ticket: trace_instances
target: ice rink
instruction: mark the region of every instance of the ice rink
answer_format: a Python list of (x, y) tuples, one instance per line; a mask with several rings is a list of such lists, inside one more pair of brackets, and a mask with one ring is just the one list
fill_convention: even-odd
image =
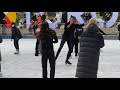
[[(15, 49), (13, 45), (13, 41), (12, 43), (10, 39), (4, 39), (2, 44), (0, 45), (2, 57), (2, 70), (3, 78), (42, 78), (42, 71), (41, 60), (41, 56), (35, 57), (35, 47), (36, 39), (21, 39), (19, 43), (20, 43), (20, 55), (14, 55)], [(120, 78), (120, 41), (116, 40), (105, 40), (105, 46), (102, 50), (100, 57), (98, 74), (98, 78)], [(55, 78), (75, 78), (76, 68), (78, 59), (74, 56), (74, 52), (72, 55), (72, 59), (70, 59), (70, 62), (72, 62), (72, 65), (65, 65), (65, 61), (68, 49), (67, 44), (65, 44), (56, 62), (56, 71)], [(59, 43), (55, 44), (54, 43), (54, 48), (55, 52), (55, 54), (59, 46), (61, 40), (59, 40)], [(49, 63), (48, 65), (48, 73), (49, 71)]]

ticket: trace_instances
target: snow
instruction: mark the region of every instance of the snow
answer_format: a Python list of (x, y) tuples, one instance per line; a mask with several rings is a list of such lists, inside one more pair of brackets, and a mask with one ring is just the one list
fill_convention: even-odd
[[(0, 45), (1, 49), (2, 59), (2, 70), (3, 78), (42, 78), (42, 71), (41, 60), (41, 56), (35, 57), (34, 54), (35, 50), (35, 46), (36, 40), (34, 39), (21, 39), (20, 42), (20, 55), (14, 55), (15, 49), (13, 45), (13, 40), (11, 43), (10, 39), (4, 39), (3, 43)], [(105, 40), (105, 45), (106, 45), (102, 50), (100, 57), (98, 74), (98, 78), (120, 78), (120, 42), (117, 40)], [(72, 65), (65, 65), (65, 61), (68, 50), (67, 44), (65, 44), (56, 62), (56, 69), (55, 78), (75, 78), (76, 69), (78, 60), (74, 55), (74, 52), (72, 55), (72, 59), (70, 59), (70, 62), (72, 62)], [(59, 43), (55, 44), (54, 43), (54, 47), (55, 53), (56, 53), (60, 44), (61, 39), (60, 41), (59, 39)], [(49, 63), (48, 61), (48, 74), (49, 72)], [(48, 76), (49, 78), (49, 73)]]

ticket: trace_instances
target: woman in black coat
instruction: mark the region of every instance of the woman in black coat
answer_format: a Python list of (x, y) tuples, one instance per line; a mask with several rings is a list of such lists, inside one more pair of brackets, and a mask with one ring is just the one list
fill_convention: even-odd
[(99, 61), (100, 49), (101, 48), (104, 46), (104, 41), (103, 37), (99, 31), (99, 28), (98, 28), (96, 20), (92, 18), (93, 19), (90, 19), (89, 23), (85, 32), (82, 33), (80, 40), (80, 49), (78, 62), (77, 67), (76, 73), (76, 77), (81, 78), (97, 78), (98, 65)]
[(20, 31), (16, 26), (15, 23), (12, 23), (11, 26), (12, 26), (12, 30), (10, 31), (12, 31), (11, 42), (13, 38), (14, 40), (14, 46), (16, 50), (17, 51), (13, 54), (19, 54), (19, 39), (23, 38), (22, 37), (22, 35)]
[(49, 28), (49, 24), (47, 22), (43, 22), (41, 26), (41, 31), (40, 32), (39, 39), (41, 40), (42, 48), (42, 67), (43, 75), (42, 73), (43, 77), (43, 78), (47, 78), (47, 62), (49, 58), (50, 68), (50, 78), (54, 78), (55, 74), (55, 61), (54, 48), (53, 43), (57, 43), (58, 41), (57, 35), (56, 35), (55, 31), (54, 31)]

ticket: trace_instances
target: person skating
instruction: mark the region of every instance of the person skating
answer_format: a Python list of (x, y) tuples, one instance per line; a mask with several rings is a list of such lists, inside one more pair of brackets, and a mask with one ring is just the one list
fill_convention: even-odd
[(75, 76), (79, 78), (97, 78), (98, 66), (99, 62), (100, 48), (104, 47), (105, 43), (104, 45), (104, 41), (103, 37), (99, 31), (99, 28), (95, 19), (93, 18), (89, 20), (89, 23), (86, 29), (87, 30), (83, 32), (80, 39), (80, 49), (78, 62), (76, 71), (76, 75)]
[[(80, 27), (76, 28), (75, 32), (74, 33), (74, 42), (73, 46), (75, 51), (75, 57), (78, 57), (78, 47), (79, 39), (83, 31), (83, 29), (81, 25)], [(84, 24), (83, 25), (84, 27)]]
[(41, 23), (39, 23), (37, 28), (35, 32), (36, 40), (37, 38), (36, 42), (35, 55), (35, 56), (39, 56), (39, 47), (40, 49), (40, 53), (41, 51), (41, 45), (38, 44), (41, 44), (39, 38), (39, 36), (41, 28)]
[(19, 54), (19, 39), (23, 38), (22, 37), (22, 35), (20, 31), (16, 26), (14, 22), (11, 24), (12, 29), (11, 32), (12, 30), (11, 40), (11, 42), (13, 38), (14, 40), (14, 46), (16, 50), (17, 51), (13, 54)]
[(75, 23), (74, 24), (75, 20), (74, 22), (75, 18), (76, 17), (71, 16), (70, 19), (70, 21), (69, 22), (65, 24), (65, 26), (64, 30), (65, 30), (62, 36), (62, 38), (59, 49), (58, 50), (56, 55), (56, 59), (57, 59), (59, 54), (65, 43), (66, 41), (69, 49), (68, 52), (66, 59), (65, 64), (72, 64), (69, 60), (69, 56), (70, 58), (72, 51), (73, 53), (72, 49), (73, 51), (73, 44), (74, 36), (74, 32), (77, 27), (83, 25), (78, 23), (79, 22)]
[(120, 40), (120, 25), (119, 23), (118, 28), (119, 33), (118, 36), (118, 40)]
[(34, 30), (34, 34), (35, 36), (35, 32), (37, 28), (38, 22), (36, 21), (34, 21), (33, 30)]
[(54, 31), (49, 28), (49, 24), (47, 22), (43, 22), (41, 28), (39, 39), (41, 40), (42, 48), (42, 68), (43, 74), (42, 72), (43, 78), (47, 78), (47, 61), (49, 58), (50, 68), (50, 78), (54, 78), (55, 74), (55, 59), (54, 52), (53, 43), (57, 43), (58, 41), (58, 39), (56, 35), (55, 31)]
[(6, 35), (6, 25), (7, 23), (3, 18), (2, 23), (2, 34), (5, 35)]
[[(75, 29), (74, 34), (73, 49), (74, 47), (75, 49), (75, 57), (79, 56), (78, 55), (78, 46), (80, 35), (82, 34), (83, 30), (83, 26), (85, 26), (85, 24), (81, 24), (81, 26), (79, 26)], [(75, 18), (76, 23), (77, 23), (77, 19)]]

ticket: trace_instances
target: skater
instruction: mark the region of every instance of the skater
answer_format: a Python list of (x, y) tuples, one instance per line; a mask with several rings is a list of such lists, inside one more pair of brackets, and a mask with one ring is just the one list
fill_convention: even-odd
[(46, 21), (46, 15), (44, 14), (41, 16), (42, 22)]
[[(78, 55), (78, 45), (80, 36), (83, 31), (83, 26), (86, 24), (81, 24), (81, 26), (79, 26), (75, 29), (74, 34), (73, 47), (74, 48), (75, 46), (75, 57), (79, 56)], [(77, 19), (75, 17), (75, 21), (77, 24)], [(73, 50), (72, 49), (72, 51), (73, 51)], [(71, 57), (71, 56), (70, 55), (70, 57)]]
[(2, 23), (2, 34), (5, 35), (6, 35), (6, 25), (7, 23), (3, 18)]
[(119, 35), (118, 36), (118, 40), (120, 40), (120, 23), (118, 26)]
[[(75, 50), (75, 57), (79, 56), (78, 55), (78, 47), (79, 39), (83, 31), (83, 27), (81, 26), (77, 28), (76, 29), (74, 33), (74, 42), (73, 46)], [(83, 26), (84, 26), (84, 25), (83, 24)]]
[(70, 19), (70, 21), (69, 22), (65, 24), (65, 29), (64, 27), (65, 30), (62, 36), (62, 38), (59, 49), (58, 50), (56, 55), (56, 59), (57, 59), (59, 54), (65, 43), (66, 42), (67, 42), (69, 50), (68, 49), (68, 53), (66, 59), (65, 64), (72, 64), (69, 60), (69, 56), (70, 58), (72, 51), (73, 53), (72, 49), (73, 51), (73, 45), (74, 37), (74, 33), (75, 29), (79, 26), (82, 26), (84, 24), (80, 24), (77, 22), (78, 23), (74, 23), (75, 17), (71, 16)]
[(33, 19), (30, 23), (29, 29), (29, 33), (32, 34), (34, 22)]
[(33, 21), (37, 21), (37, 18), (36, 13), (32, 18)]
[(14, 46), (16, 50), (17, 51), (13, 54), (19, 54), (19, 39), (23, 38), (22, 37), (22, 35), (20, 31), (16, 26), (14, 22), (10, 25), (12, 26), (12, 30), (10, 31), (12, 31), (11, 42), (13, 38), (14, 40)]
[[(1, 49), (0, 52), (0, 77), (2, 77), (1, 66), (2, 57), (1, 56)], [(0, 43), (2, 43), (2, 36), (0, 34)]]
[(39, 39), (41, 40), (42, 48), (42, 65), (43, 75), (42, 73), (43, 77), (43, 78), (47, 78), (47, 61), (49, 58), (50, 68), (50, 78), (54, 78), (55, 74), (55, 59), (54, 52), (53, 43), (57, 43), (58, 41), (55, 31), (54, 31), (49, 28), (49, 24), (47, 22), (43, 22), (41, 28)]
[(87, 30), (83, 32), (80, 39), (80, 49), (78, 62), (77, 67), (76, 73), (76, 77), (81, 78), (97, 78), (97, 74), (99, 61), (100, 49), (100, 48), (104, 47), (104, 41), (103, 37), (99, 31), (99, 28), (97, 23), (95, 19), (93, 18), (92, 17), (89, 21), (89, 23), (86, 29)]
[(33, 30), (34, 30), (34, 34), (35, 36), (35, 32), (37, 28), (38, 22), (36, 21), (34, 21)]
[(40, 44), (41, 40), (40, 42), (39, 37), (41, 27), (41, 23), (39, 23), (37, 28), (35, 32), (36, 38), (37, 39), (36, 42), (35, 55), (35, 56), (39, 56), (39, 47), (40, 49), (40, 54), (41, 52), (41, 42)]

